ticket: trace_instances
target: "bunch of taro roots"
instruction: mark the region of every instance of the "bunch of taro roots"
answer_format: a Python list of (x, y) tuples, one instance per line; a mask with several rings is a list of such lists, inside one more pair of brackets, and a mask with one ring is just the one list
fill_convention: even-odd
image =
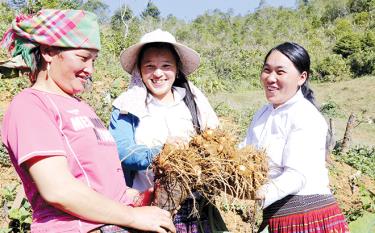
[(257, 189), (265, 183), (268, 170), (266, 156), (265, 152), (249, 146), (239, 149), (237, 140), (226, 131), (218, 129), (216, 130), (207, 130), (192, 138), (187, 146), (179, 146), (166, 144), (161, 152), (153, 161), (152, 168), (155, 174), (155, 183), (157, 187), (157, 198), (156, 202), (158, 206), (171, 212), (175, 211), (182, 202), (188, 197), (194, 197), (193, 192), (198, 192), (206, 198), (210, 203), (215, 203), (215, 197), (223, 193), (233, 199), (252, 200)]

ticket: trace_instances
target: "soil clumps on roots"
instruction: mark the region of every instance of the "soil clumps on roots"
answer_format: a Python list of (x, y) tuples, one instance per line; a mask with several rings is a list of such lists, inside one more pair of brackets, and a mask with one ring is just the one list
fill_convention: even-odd
[[(152, 168), (155, 174), (155, 182), (157, 189), (157, 203), (160, 207), (172, 212), (176, 210), (181, 203), (188, 197), (194, 198), (193, 192), (198, 192), (215, 206), (215, 197), (222, 195), (228, 196), (228, 202), (233, 199), (242, 200), (249, 200), (254, 199), (255, 192), (261, 185), (265, 183), (268, 169), (266, 155), (264, 151), (258, 150), (250, 146), (247, 146), (241, 149), (238, 148), (238, 140), (227, 131), (218, 129), (214, 130), (207, 130), (192, 138), (187, 146), (179, 146), (166, 144), (161, 152), (153, 161)], [(198, 210), (193, 209), (193, 212)]]

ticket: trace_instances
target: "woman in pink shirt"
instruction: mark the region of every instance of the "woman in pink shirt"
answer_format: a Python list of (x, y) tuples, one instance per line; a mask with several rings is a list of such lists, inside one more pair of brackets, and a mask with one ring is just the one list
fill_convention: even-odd
[(114, 139), (92, 109), (75, 95), (84, 91), (91, 81), (91, 76), (94, 71), (93, 65), (100, 49), (99, 28), (94, 14), (78, 10), (42, 10), (34, 16), (18, 16), (4, 36), (2, 44), (9, 49), (13, 57), (20, 55), (30, 70), (31, 88), (25, 89), (14, 98), (4, 117), (2, 129), (2, 140), (8, 150), (12, 162), (23, 183), (27, 197), (33, 209), (33, 222), (31, 226), (31, 232), (128, 232), (132, 229), (156, 232), (176, 232), (169, 213), (156, 207), (144, 206), (150, 203), (150, 190), (142, 194), (126, 186)]

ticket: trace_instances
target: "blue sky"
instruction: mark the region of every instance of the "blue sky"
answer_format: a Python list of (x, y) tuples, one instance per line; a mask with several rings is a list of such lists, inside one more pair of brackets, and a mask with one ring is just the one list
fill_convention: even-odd
[[(235, 15), (239, 14), (243, 15), (249, 12), (253, 12), (256, 7), (258, 7), (260, 0), (153, 0), (154, 3), (162, 13), (160, 14), (164, 17), (170, 14), (174, 15), (178, 18), (183, 19), (189, 21), (196, 18), (197, 16), (202, 14), (208, 10), (220, 9), (221, 11), (225, 12), (231, 8), (233, 9)], [(143, 11), (147, 5), (148, 0), (102, 0), (108, 5), (109, 5), (112, 12), (118, 8), (125, 3), (129, 5), (135, 15), (139, 15), (141, 11)], [(297, 0), (265, 0), (267, 5), (275, 6), (294, 7)]]

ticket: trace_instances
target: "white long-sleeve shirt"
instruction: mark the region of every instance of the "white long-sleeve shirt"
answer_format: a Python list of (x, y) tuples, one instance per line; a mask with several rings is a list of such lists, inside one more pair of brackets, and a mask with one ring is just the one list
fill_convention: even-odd
[[(138, 145), (145, 145), (149, 147), (162, 146), (166, 143), (168, 139), (175, 140), (178, 142), (188, 143), (192, 137), (196, 134), (192, 121), (192, 116), (187, 106), (183, 100), (186, 94), (186, 89), (178, 87), (173, 87), (174, 103), (163, 104), (150, 94), (146, 97), (147, 107), (147, 114), (141, 117), (135, 131), (135, 140)], [(203, 94), (197, 93), (200, 90), (195, 90), (195, 99), (197, 106), (203, 106), (200, 108), (198, 107), (198, 119), (200, 119), (201, 129), (212, 128), (216, 128), (218, 125), (218, 121), (217, 117)], [(133, 188), (143, 191), (153, 186), (153, 173), (149, 170), (140, 170), (135, 175), (133, 184)], [(202, 105), (202, 102), (207, 102)]]
[[(173, 92), (174, 98), (174, 102), (169, 104), (164, 104), (159, 101), (150, 94), (148, 96), (146, 100), (147, 102), (147, 110), (148, 114), (141, 118), (135, 132), (135, 140), (137, 144), (152, 147), (158, 146), (162, 147), (166, 142), (168, 138), (176, 138), (179, 140), (187, 142), (195, 133), (192, 121), (192, 117), (190, 112), (183, 100), (186, 93), (184, 88), (175, 87)], [(153, 187), (154, 173), (150, 170), (139, 170), (134, 177), (133, 188), (143, 191)]]
[(264, 208), (288, 195), (330, 194), (328, 175), (328, 171), (325, 166), (327, 124), (325, 120), (318, 110), (305, 98), (300, 90), (299, 90), (294, 97), (276, 108), (269, 104), (260, 109), (255, 115), (248, 130), (246, 138), (240, 146), (250, 144), (266, 150), (269, 161), (269, 181), (259, 189), (258, 194), (265, 197), (263, 208)]

